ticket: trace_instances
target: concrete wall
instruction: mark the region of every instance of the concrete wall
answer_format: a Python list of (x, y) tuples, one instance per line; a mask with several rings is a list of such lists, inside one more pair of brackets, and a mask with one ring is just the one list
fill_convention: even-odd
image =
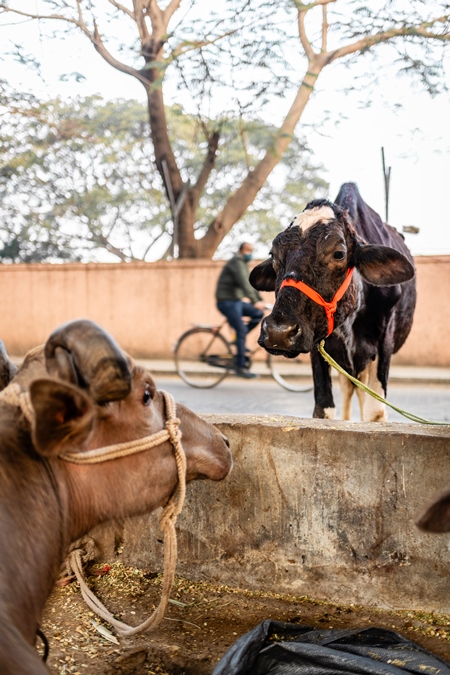
[[(0, 265), (0, 337), (12, 355), (21, 355), (37, 344), (44, 342), (54, 328), (67, 320), (83, 317), (95, 320), (112, 333), (120, 345), (136, 357), (159, 358), (170, 358), (172, 347), (179, 335), (193, 323), (214, 323), (222, 319), (215, 307), (214, 296), (216, 281), (223, 263), (208, 261), (175, 261), (171, 262), (121, 264), (15, 265)], [(445, 309), (448, 303), (447, 294), (450, 287), (450, 256), (440, 257), (420, 257), (416, 259), (418, 283), (418, 304), (412, 334), (394, 362), (401, 364), (450, 366), (450, 340), (445, 339), (450, 331), (450, 315)], [(273, 294), (265, 294), (267, 301), (273, 301)]]
[[(179, 545), (177, 573), (193, 580), (209, 580), (238, 587), (301, 595), (341, 603), (447, 612), (450, 606), (450, 536), (423, 534), (415, 527), (414, 521), (434, 495), (450, 485), (450, 429), (392, 424), (360, 424), (295, 418), (205, 415), (229, 437), (235, 461), (233, 472), (220, 484), (200, 480), (189, 485), (184, 510), (178, 519)], [(162, 570), (162, 545), (156, 514), (128, 521), (116, 537), (123, 538), (122, 561), (153, 570)], [(103, 544), (112, 556), (113, 542), (111, 527), (103, 530)]]

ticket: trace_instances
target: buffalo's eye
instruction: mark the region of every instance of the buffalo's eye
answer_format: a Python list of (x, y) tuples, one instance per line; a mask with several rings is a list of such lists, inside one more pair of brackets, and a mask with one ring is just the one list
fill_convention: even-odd
[(345, 255), (344, 251), (338, 250), (339, 251), (335, 251), (333, 255), (334, 259), (339, 260), (343, 260), (345, 256)]
[(148, 406), (152, 398), (151, 390), (149, 386), (147, 386), (144, 392), (143, 396), (142, 401), (144, 405)]

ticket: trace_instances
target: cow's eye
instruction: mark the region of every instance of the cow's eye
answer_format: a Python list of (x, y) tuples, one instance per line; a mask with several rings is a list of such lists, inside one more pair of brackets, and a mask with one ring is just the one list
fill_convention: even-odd
[(340, 260), (344, 259), (345, 255), (344, 251), (338, 250), (339, 251), (335, 251), (333, 255), (334, 259), (339, 260)]
[(144, 405), (148, 406), (152, 398), (151, 390), (150, 387), (147, 386), (144, 392), (143, 396), (142, 401)]

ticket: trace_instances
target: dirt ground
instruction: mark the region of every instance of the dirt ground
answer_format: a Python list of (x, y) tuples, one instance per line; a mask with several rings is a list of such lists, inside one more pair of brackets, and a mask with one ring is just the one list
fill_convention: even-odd
[[(325, 603), (306, 598), (235, 589), (226, 586), (193, 582), (177, 577), (165, 617), (157, 630), (118, 642), (111, 627), (93, 614), (85, 605), (76, 582), (55, 589), (46, 607), (41, 627), (49, 642), (51, 653), (47, 662), (53, 674), (98, 675), (209, 675), (226, 650), (242, 635), (267, 618), (320, 628), (360, 628), (374, 626), (395, 630), (445, 660), (450, 660), (450, 616), (408, 611), (389, 611)], [(161, 577), (153, 573), (126, 567), (117, 562), (107, 571), (100, 566), (92, 565), (89, 585), (116, 617), (134, 626), (145, 620), (159, 602)]]

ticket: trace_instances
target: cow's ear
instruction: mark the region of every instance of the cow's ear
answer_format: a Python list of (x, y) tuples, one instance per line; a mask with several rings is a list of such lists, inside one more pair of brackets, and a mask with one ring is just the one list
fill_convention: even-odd
[(413, 264), (401, 253), (395, 249), (386, 246), (365, 244), (357, 246), (355, 257), (355, 262), (356, 266), (365, 280), (372, 284), (379, 286), (389, 286), (405, 282), (413, 278), (415, 273)]
[(275, 291), (276, 274), (273, 268), (272, 262), (272, 258), (270, 258), (265, 261), (255, 266), (250, 273), (249, 280), (252, 286), (259, 291)]
[(35, 415), (32, 433), (32, 438), (35, 449), (44, 456), (55, 456), (65, 452), (80, 449), (87, 440), (92, 430), (94, 421), (94, 407), (90, 400), (82, 391), (71, 385), (53, 380), (42, 379), (32, 382), (30, 389), (30, 397)]
[(434, 501), (416, 523), (417, 527), (425, 531), (435, 533), (442, 533), (450, 531), (450, 491), (447, 491)]

